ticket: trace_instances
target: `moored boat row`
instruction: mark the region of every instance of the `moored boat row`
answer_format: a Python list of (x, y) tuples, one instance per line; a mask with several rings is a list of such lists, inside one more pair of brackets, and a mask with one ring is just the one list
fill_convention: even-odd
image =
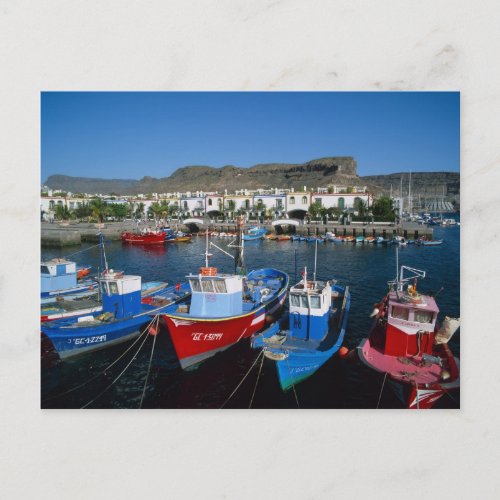
[[(250, 339), (251, 347), (260, 350), (261, 356), (275, 365), (279, 384), (284, 392), (312, 376), (338, 352), (343, 358), (346, 351), (343, 347), (351, 304), (349, 286), (338, 283), (332, 276), (322, 279), (316, 278), (316, 268), (311, 276), (305, 267), (302, 278), (290, 288), (287, 274), (277, 269), (263, 268), (245, 272), (244, 264), (244, 240), (241, 225), (235, 241), (228, 246), (236, 249), (234, 273), (221, 273), (209, 263), (209, 246), (217, 247), (206, 232), (205, 266), (186, 276), (186, 281), (169, 287), (164, 282), (151, 282), (144, 287), (140, 276), (131, 276), (109, 269), (104, 255), (104, 271), (97, 279), (101, 302), (94, 306), (86, 297), (59, 301), (70, 304), (83, 306), (74, 317), (50, 318), (56, 320), (42, 325), (42, 332), (50, 341), (62, 360), (120, 343), (136, 337), (149, 328), (152, 335), (158, 332), (154, 318), (161, 319), (168, 330), (180, 367), (185, 370), (190, 370), (237, 343)], [(453, 319), (446, 319), (440, 328), (437, 321), (439, 310), (433, 296), (417, 293), (416, 279), (424, 277), (425, 273), (411, 269), (415, 274), (409, 278), (403, 275), (404, 265), (400, 277), (391, 284), (391, 291), (378, 305), (374, 314), (374, 324), (367, 337), (353, 353), (374, 370), (381, 372), (397, 386), (400, 394), (404, 393), (408, 408), (429, 408), (446, 392), (459, 387), (459, 363), (446, 344), (457, 325)], [(313, 242), (334, 241), (336, 236), (330, 233), (325, 239), (314, 237)], [(281, 315), (287, 296), (289, 305), (287, 314)], [(399, 239), (398, 244), (405, 244), (404, 239)]]

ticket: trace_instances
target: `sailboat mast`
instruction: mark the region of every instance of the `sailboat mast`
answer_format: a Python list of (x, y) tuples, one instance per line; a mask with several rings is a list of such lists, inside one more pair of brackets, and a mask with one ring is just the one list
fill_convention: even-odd
[(205, 267), (208, 267), (208, 257), (209, 253), (208, 252), (209, 248), (208, 233), (208, 227), (207, 225), (206, 234), (206, 241), (205, 258)]
[(408, 197), (409, 211), (410, 217), (412, 214), (412, 206), (411, 187), (411, 172), (410, 170), (409, 177), (409, 184)]

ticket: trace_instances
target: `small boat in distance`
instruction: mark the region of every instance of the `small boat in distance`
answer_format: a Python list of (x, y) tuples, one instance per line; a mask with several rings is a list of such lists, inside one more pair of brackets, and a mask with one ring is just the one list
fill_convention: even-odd
[(253, 226), (255, 227), (250, 228), (247, 233), (242, 235), (243, 240), (247, 241), (258, 240), (262, 239), (267, 232), (267, 229), (262, 227), (257, 226)]
[(165, 233), (162, 231), (152, 231), (148, 232), (146, 231), (140, 233), (126, 232), (122, 233), (121, 238), (123, 243), (131, 244), (150, 245), (162, 245), (165, 241)]
[(435, 240), (429, 240), (424, 237), (419, 239), (416, 242), (417, 245), (424, 246), (435, 246), (440, 245), (443, 243), (443, 239)]
[[(459, 326), (459, 320), (446, 317), (440, 328), (437, 321), (439, 309), (433, 296), (421, 294), (417, 291), (417, 278), (425, 278), (425, 272), (402, 265), (399, 275), (394, 281), (389, 282), (390, 290), (380, 303), (376, 305), (372, 314), (374, 321), (368, 336), (357, 348), (358, 355), (362, 362), (372, 369), (385, 374), (383, 384), (388, 376), (392, 386), (407, 408), (414, 409), (431, 408), (438, 399), (447, 392), (459, 387), (459, 361), (453, 355), (447, 343)], [(409, 274), (406, 278), (405, 271)]]

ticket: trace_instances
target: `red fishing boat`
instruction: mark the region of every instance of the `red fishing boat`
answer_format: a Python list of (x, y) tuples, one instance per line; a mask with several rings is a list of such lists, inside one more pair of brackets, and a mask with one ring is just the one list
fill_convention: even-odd
[[(376, 305), (372, 314), (374, 321), (368, 337), (357, 348), (358, 357), (369, 367), (384, 374), (383, 385), (387, 377), (396, 393), (410, 409), (424, 409), (429, 408), (448, 391), (458, 388), (460, 383), (459, 372), (459, 360), (454, 357), (448, 345), (448, 341), (459, 327), (459, 320), (446, 317), (440, 327), (437, 321), (439, 309), (433, 296), (421, 294), (417, 291), (417, 279), (426, 277), (424, 271), (402, 266), (399, 278), (389, 283), (391, 289), (381, 302)], [(411, 276), (404, 276), (405, 271)]]
[[(175, 310), (161, 315), (167, 325), (180, 365), (184, 369), (197, 365), (206, 359), (261, 330), (265, 325), (274, 320), (274, 315), (280, 311), (285, 301), (288, 284), (288, 276), (279, 270), (267, 268), (252, 271), (243, 275), (243, 242), (240, 229), (238, 244), (232, 246), (239, 249), (235, 258), (236, 270), (234, 274), (219, 273), (216, 267), (209, 267), (208, 236), (206, 237), (207, 247), (205, 254), (205, 267), (200, 268), (198, 274), (190, 274), (188, 278), (192, 296)], [(215, 247), (232, 256), (212, 243)]]
[(129, 232), (124, 232), (121, 236), (122, 242), (125, 243), (147, 245), (157, 245), (164, 244), (165, 240), (165, 232), (156, 232), (152, 231), (150, 232), (137, 233)]

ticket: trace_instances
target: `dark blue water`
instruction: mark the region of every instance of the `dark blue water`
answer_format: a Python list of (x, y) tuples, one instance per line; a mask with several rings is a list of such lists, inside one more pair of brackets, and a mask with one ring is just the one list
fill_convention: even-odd
[[(121, 378), (112, 385), (114, 380), (132, 359), (139, 343), (106, 373), (101, 373), (132, 344), (124, 344), (59, 364), (53, 356), (44, 357), (41, 376), (42, 408), (79, 408), (92, 401), (91, 408), (135, 408), (139, 407), (152, 350), (154, 337), (149, 337)], [(167, 331), (162, 329), (157, 337), (142, 408), (220, 408), (248, 371), (259, 352), (250, 349), (248, 339), (204, 362), (198, 369), (186, 372), (180, 369)], [(318, 278), (335, 279), (351, 288), (351, 306), (345, 344), (349, 348), (354, 348), (367, 333), (371, 322), (369, 317), (374, 305), (387, 292), (386, 282), (396, 276), (396, 252), (394, 246), (325, 243), (318, 245)], [(346, 361), (334, 356), (312, 377), (296, 386), (297, 397), (300, 408), (373, 408), (377, 407), (381, 386), (381, 378), (363, 365)], [(419, 290), (439, 292), (437, 301), (441, 311), (440, 320), (446, 315), (460, 317), (460, 227), (442, 228), (436, 227), (433, 238), (444, 238), (444, 244), (436, 247), (420, 247), (413, 245), (399, 248), (399, 263), (427, 271), (427, 277), (419, 282)], [(126, 245), (120, 242), (106, 243), (106, 252), (110, 267), (141, 275), (145, 281), (162, 280), (175, 283), (183, 279), (188, 272), (197, 270), (204, 262), (205, 239), (201, 237), (188, 244), (168, 244), (158, 249)], [(248, 269), (263, 267), (276, 267), (288, 273), (292, 283), (300, 278), (301, 268), (305, 265), (312, 270), (314, 262), (314, 244), (303, 242), (248, 241), (245, 247), (245, 258)], [(248, 408), (257, 381), (252, 408), (297, 408), (297, 402), (293, 391), (283, 393), (279, 387), (273, 363), (265, 359), (259, 380), (257, 378), (260, 360), (225, 407), (232, 408)], [(95, 248), (70, 257), (79, 264), (92, 264), (95, 271), (99, 264), (99, 251)], [(211, 264), (223, 271), (232, 272), (233, 260), (214, 249)], [(383, 408), (401, 408), (402, 404), (389, 389), (384, 388), (379, 406)], [(441, 398), (436, 407), (459, 408), (459, 397), (458, 393)], [(449, 344), (456, 356), (460, 355), (460, 331)], [(61, 256), (59, 251), (43, 249), (42, 258)], [(48, 399), (81, 384), (85, 386), (64, 395)], [(216, 244), (224, 248), (230, 240), (213, 239)], [(66, 251), (66, 255), (91, 246), (85, 245)]]

